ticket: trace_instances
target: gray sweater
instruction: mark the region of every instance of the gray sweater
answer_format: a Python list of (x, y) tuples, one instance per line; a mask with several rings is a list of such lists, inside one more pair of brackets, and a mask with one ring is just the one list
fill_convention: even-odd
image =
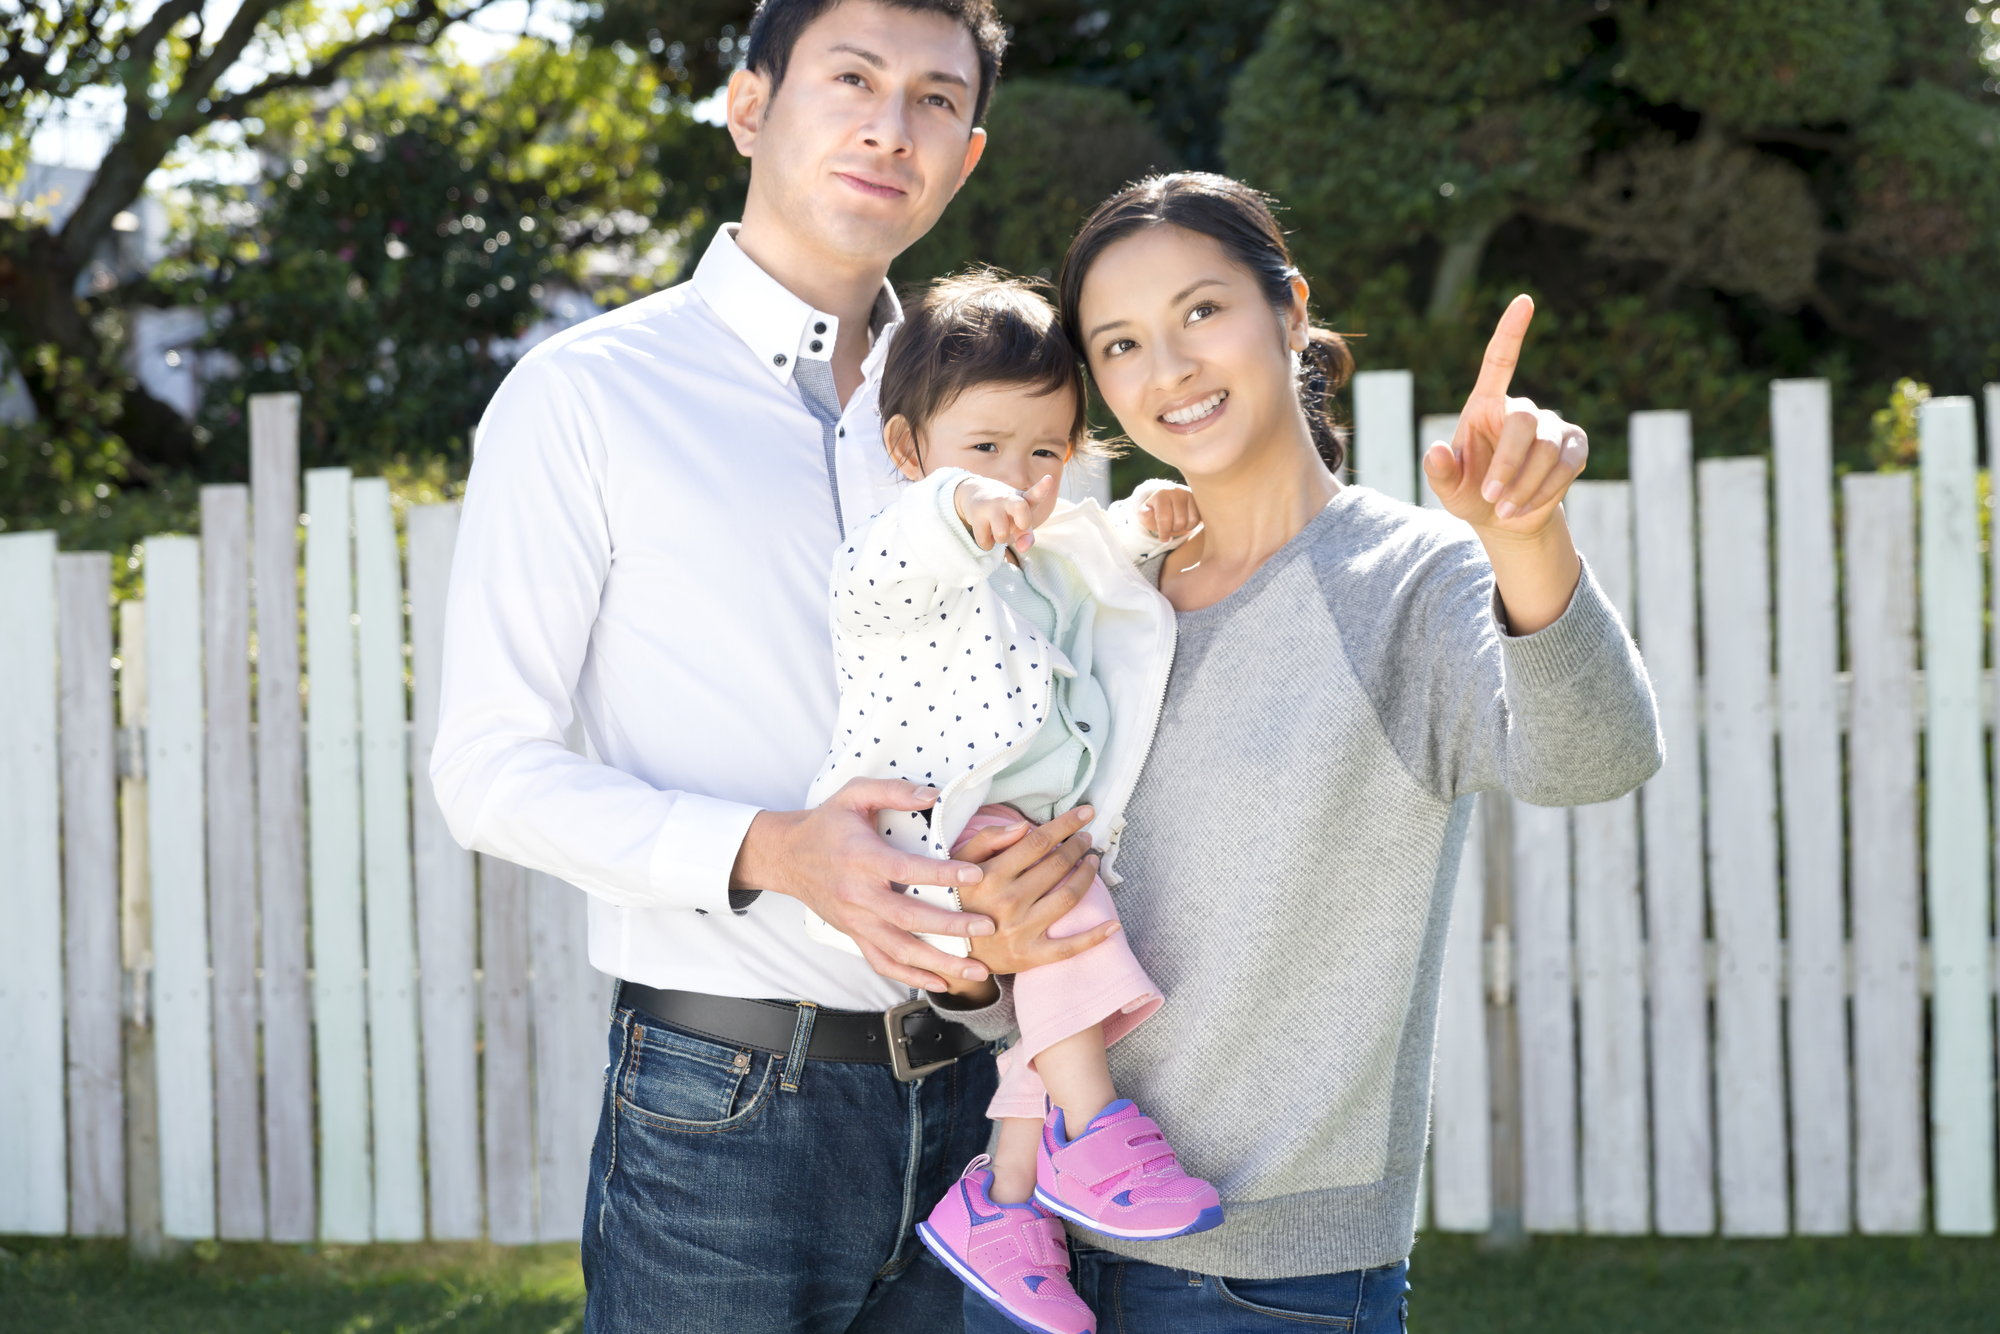
[(1657, 770), (1663, 756), (1650, 686), (1635, 646), (1588, 571), (1564, 616), (1533, 636), (1508, 637), (1497, 618), (1491, 564), (1461, 523), (1349, 487), (1234, 593), (1212, 607), (1181, 614), (1172, 677), (1148, 764), (1127, 809), (1113, 894), (1135, 953), (1167, 997), (1164, 1008), (1109, 1052), (1115, 1087), (1160, 1122), (1188, 1170), (1217, 1184), (1227, 1215), (1219, 1229), (1177, 1240), (1137, 1243), (1079, 1234), (1097, 1246), (1158, 1264), (1233, 1278), (1287, 1277), (1388, 1265), (1409, 1255), (1425, 1140), (1444, 939), (1472, 793), (1502, 787), (1531, 804), (1568, 805), (1605, 801), (1632, 789)]

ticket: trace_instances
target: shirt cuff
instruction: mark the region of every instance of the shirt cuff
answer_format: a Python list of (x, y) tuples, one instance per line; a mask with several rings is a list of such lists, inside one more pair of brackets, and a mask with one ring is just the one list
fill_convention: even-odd
[(650, 863), (651, 887), (665, 905), (726, 914), (738, 909), (729, 884), (734, 865), (751, 822), (762, 808), (684, 792), (675, 795), (671, 810), (657, 837)]
[(1007, 1036), (1017, 1029), (1012, 976), (1002, 976), (996, 979), (1000, 993), (995, 1000), (982, 1007), (966, 1007), (949, 993), (929, 993), (931, 1008), (942, 1018), (964, 1026), (985, 1042), (996, 1041)]

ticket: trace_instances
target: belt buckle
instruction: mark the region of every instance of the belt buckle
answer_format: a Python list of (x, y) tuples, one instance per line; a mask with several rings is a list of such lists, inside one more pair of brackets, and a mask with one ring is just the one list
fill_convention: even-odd
[(930, 1008), (927, 999), (919, 998), (885, 1010), (883, 1015), (888, 1041), (893, 1075), (900, 1082), (912, 1082), (954, 1063), (957, 1057), (915, 1066), (910, 1063), (908, 1052), (909, 1037), (903, 1032), (903, 1023), (908, 1016)]

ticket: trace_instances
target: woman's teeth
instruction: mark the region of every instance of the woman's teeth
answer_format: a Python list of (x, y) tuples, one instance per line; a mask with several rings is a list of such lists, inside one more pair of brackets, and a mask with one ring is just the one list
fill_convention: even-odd
[(1219, 391), (1198, 402), (1179, 409), (1162, 414), (1162, 420), (1170, 424), (1185, 425), (1204, 418), (1212, 413), (1228, 396), (1228, 391)]

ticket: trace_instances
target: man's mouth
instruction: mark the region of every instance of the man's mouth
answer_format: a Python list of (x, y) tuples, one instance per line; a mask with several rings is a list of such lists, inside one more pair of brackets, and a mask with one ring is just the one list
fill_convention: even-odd
[(1160, 414), (1160, 420), (1172, 425), (1188, 425), (1212, 415), (1228, 398), (1228, 390), (1215, 392), (1191, 404)]
[(874, 198), (887, 199), (896, 198), (906, 195), (907, 191), (890, 183), (855, 174), (850, 172), (835, 172), (838, 178), (859, 192)]

